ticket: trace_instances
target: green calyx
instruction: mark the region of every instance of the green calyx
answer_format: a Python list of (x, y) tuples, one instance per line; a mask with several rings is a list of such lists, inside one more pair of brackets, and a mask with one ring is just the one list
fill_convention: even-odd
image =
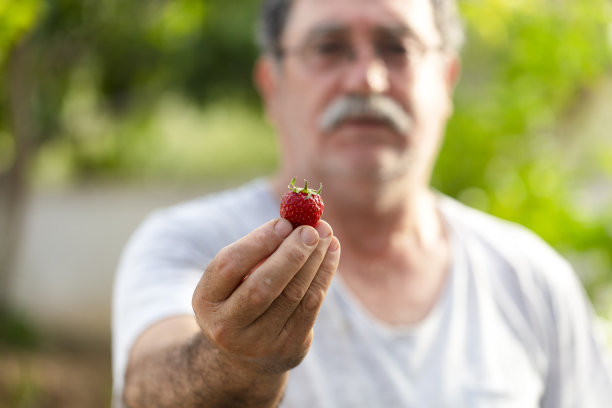
[(296, 177), (293, 177), (289, 186), (287, 187), (291, 190), (296, 193), (304, 193), (308, 195), (304, 199), (309, 199), (313, 194), (319, 195), (321, 191), (322, 187), (322, 183), (317, 191), (308, 188), (307, 180), (304, 180), (305, 183), (303, 188), (296, 187), (295, 185)]

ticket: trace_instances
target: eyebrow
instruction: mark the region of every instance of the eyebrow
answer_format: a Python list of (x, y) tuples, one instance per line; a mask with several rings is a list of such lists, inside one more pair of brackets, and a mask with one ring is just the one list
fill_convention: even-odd
[(375, 34), (382, 35), (388, 35), (396, 37), (408, 38), (412, 40), (415, 40), (421, 43), (423, 43), (420, 37), (413, 29), (408, 26), (404, 24), (399, 23), (394, 25), (386, 26), (379, 26), (374, 30)]
[[(375, 35), (387, 35), (412, 39), (422, 43), (423, 42), (413, 29), (404, 24), (398, 23), (391, 25), (384, 25), (376, 26), (373, 31)], [(314, 27), (307, 33), (306, 38), (310, 39), (314, 39), (331, 35), (350, 35), (350, 28), (345, 25), (337, 23), (324, 23)]]
[(305, 38), (313, 38), (324, 37), (330, 35), (344, 35), (349, 34), (350, 30), (344, 25), (336, 23), (324, 23), (314, 27), (308, 31)]

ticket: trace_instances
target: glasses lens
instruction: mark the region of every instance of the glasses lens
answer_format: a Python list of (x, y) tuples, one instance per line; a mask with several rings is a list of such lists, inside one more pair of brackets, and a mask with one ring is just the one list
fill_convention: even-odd
[(338, 40), (321, 40), (305, 45), (303, 54), (304, 62), (309, 66), (315, 69), (323, 70), (336, 68), (344, 63), (348, 59), (350, 59), (351, 47), (348, 43)]

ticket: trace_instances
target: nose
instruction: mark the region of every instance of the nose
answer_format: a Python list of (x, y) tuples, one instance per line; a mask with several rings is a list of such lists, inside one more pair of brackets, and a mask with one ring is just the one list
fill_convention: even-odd
[(387, 66), (384, 63), (372, 50), (365, 52), (362, 51), (355, 54), (353, 60), (349, 62), (343, 78), (345, 89), (348, 93), (367, 94), (378, 94), (383, 93), (389, 89), (389, 74)]

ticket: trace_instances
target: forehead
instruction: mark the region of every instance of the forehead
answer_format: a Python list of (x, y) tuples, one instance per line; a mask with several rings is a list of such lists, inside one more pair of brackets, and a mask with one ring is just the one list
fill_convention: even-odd
[(440, 38), (434, 19), (431, 0), (296, 0), (293, 5), (284, 32), (284, 40), (288, 42), (299, 42), (306, 36), (319, 28), (327, 26), (343, 27), (350, 31), (364, 30), (369, 31), (384, 28), (391, 28), (404, 27), (426, 41), (435, 43), (439, 42)]

